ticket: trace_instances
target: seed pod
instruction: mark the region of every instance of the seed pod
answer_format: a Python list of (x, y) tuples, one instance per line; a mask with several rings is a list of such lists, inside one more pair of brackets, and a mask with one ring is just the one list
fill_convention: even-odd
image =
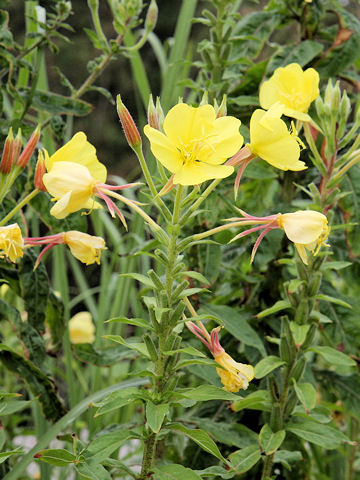
[(296, 310), (295, 317), (294, 319), (296, 323), (301, 324), (303, 324), (307, 322), (309, 314), (309, 308), (308, 299), (306, 298), (302, 298)]
[(294, 379), (297, 383), (301, 378), (303, 374), (306, 365), (306, 361), (304, 357), (302, 355), (295, 364), (290, 373), (290, 377), (294, 378)]
[(296, 406), (298, 400), (296, 394), (297, 393), (293, 390), (289, 395), (285, 406), (284, 413), (284, 419), (285, 419), (290, 416)]
[(178, 322), (181, 318), (185, 308), (185, 303), (180, 301), (173, 311), (170, 317), (169, 322), (171, 327), (174, 327)]
[(313, 323), (310, 327), (305, 340), (301, 347), (301, 350), (304, 351), (310, 346), (314, 338), (316, 331), (317, 327), (316, 324)]
[(310, 297), (314, 296), (318, 293), (320, 286), (322, 278), (322, 273), (320, 272), (315, 272), (312, 276), (308, 285), (307, 291), (308, 289), (308, 294)]
[(157, 275), (153, 269), (150, 269), (147, 273), (150, 278), (154, 284), (156, 288), (157, 288), (161, 290), (165, 287), (164, 286), (161, 280), (158, 275)]
[(292, 356), (291, 352), (287, 339), (285, 335), (281, 335), (279, 347), (280, 358), (287, 364), (291, 364)]
[(158, 354), (155, 346), (149, 334), (146, 334), (144, 337), (144, 341), (151, 359), (154, 363), (155, 362), (158, 360)]

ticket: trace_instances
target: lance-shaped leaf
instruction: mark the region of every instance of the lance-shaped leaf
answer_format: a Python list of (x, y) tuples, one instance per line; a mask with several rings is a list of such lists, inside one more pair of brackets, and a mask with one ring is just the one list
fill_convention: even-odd
[(72, 350), (75, 356), (81, 361), (89, 364), (98, 366), (103, 367), (109, 366), (121, 360), (134, 358), (137, 354), (133, 351), (130, 351), (126, 348), (122, 348), (117, 346), (108, 348), (104, 348), (100, 349), (91, 344), (76, 344), (72, 345)]
[(262, 428), (259, 435), (259, 440), (260, 444), (266, 455), (270, 455), (274, 453), (281, 445), (284, 439), (286, 434), (285, 430), (281, 430), (276, 432), (273, 432), (269, 425), (265, 424)]

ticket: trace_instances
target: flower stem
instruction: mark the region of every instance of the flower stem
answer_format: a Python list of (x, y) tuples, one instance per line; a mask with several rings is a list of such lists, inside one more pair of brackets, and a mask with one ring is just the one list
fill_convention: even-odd
[(35, 189), (29, 194), (12, 209), (0, 222), (0, 226), (3, 226), (18, 212), (28, 203), (41, 191), (37, 189)]

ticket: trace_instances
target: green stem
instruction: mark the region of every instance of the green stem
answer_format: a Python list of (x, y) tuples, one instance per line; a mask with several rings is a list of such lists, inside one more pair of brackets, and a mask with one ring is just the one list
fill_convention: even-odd
[(39, 451), (47, 447), (52, 440), (61, 432), (66, 430), (66, 427), (72, 423), (79, 416), (88, 409), (90, 405), (97, 402), (111, 393), (120, 390), (131, 387), (138, 387), (147, 383), (147, 379), (134, 379), (115, 384), (92, 394), (81, 401), (42, 435), (37, 444), (25, 455), (23, 457), (20, 462), (16, 463), (10, 472), (5, 476), (3, 480), (17, 480), (24, 472), (30, 463), (34, 461), (33, 456)]
[(0, 222), (0, 226), (4, 225), (18, 212), (37, 195), (40, 191), (36, 189), (29, 194), (20, 202), (16, 205), (16, 207), (7, 214)]
[(214, 179), (210, 184), (200, 195), (198, 199), (187, 209), (180, 220), (180, 224), (184, 224), (191, 214), (197, 210), (202, 203), (216, 187), (221, 181), (223, 179)]

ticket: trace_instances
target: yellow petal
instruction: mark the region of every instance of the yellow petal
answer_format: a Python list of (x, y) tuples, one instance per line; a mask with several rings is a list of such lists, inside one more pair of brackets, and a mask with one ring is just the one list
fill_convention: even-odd
[(68, 192), (60, 198), (54, 205), (50, 210), (50, 214), (54, 216), (55, 218), (59, 219), (63, 219), (71, 213), (72, 213), (71, 208), (69, 208), (69, 203), (71, 199), (71, 192)]
[(93, 343), (95, 339), (95, 327), (92, 321), (91, 313), (87, 312), (79, 312), (70, 319), (69, 324), (69, 334), (71, 343), (76, 344)]
[(101, 237), (89, 235), (85, 233), (77, 231), (68, 231), (63, 234), (64, 243), (68, 245), (74, 257), (87, 265), (95, 263), (101, 264), (100, 263), (101, 250), (105, 249), (105, 240)]
[(306, 249), (304, 245), (299, 244), (295, 243), (295, 246), (301, 259), (305, 265), (308, 265), (308, 259)]
[(198, 156), (198, 160), (215, 165), (218, 165), (223, 163), (229, 158), (239, 151), (243, 144), (243, 137), (239, 132), (239, 128), (241, 124), (241, 121), (231, 116), (224, 116), (226, 117), (221, 117), (215, 120), (213, 134), (209, 136), (205, 143), (208, 148), (201, 149)]
[(307, 245), (317, 241), (327, 226), (327, 217), (320, 212), (308, 210), (310, 211), (298, 211), (293, 213), (281, 214), (278, 220), (280, 225), (284, 230), (287, 237), (293, 242), (297, 244)]
[(195, 108), (184, 103), (180, 103), (173, 107), (168, 113), (165, 118), (163, 126), (166, 135), (174, 145), (180, 147), (183, 145), (188, 145), (196, 139), (200, 139), (213, 131), (216, 114), (213, 106), (209, 105), (205, 105)]
[(197, 185), (207, 180), (219, 178), (218, 179), (224, 178), (232, 174), (234, 170), (233, 166), (219, 165), (211, 165), (201, 162), (191, 162), (184, 164), (181, 169), (175, 173), (173, 181), (174, 184), (189, 185)]
[(19, 225), (17, 223), (1, 227), (0, 228), (0, 249), (12, 262), (16, 262), (17, 258), (23, 257), (23, 251), (24, 243)]
[(47, 151), (45, 154), (45, 163), (48, 171), (52, 170), (55, 163), (60, 162), (74, 162), (85, 166), (96, 181), (101, 183), (105, 183), (107, 174), (106, 167), (98, 161), (95, 148), (91, 143), (87, 141), (87, 138), (84, 132), (78, 132), (73, 136), (71, 140), (58, 150), (49, 158)]
[(173, 173), (180, 169), (183, 163), (183, 160), (181, 154), (172, 141), (161, 132), (153, 128), (148, 125), (144, 126), (144, 132), (150, 142), (152, 152), (157, 160), (171, 172)]

